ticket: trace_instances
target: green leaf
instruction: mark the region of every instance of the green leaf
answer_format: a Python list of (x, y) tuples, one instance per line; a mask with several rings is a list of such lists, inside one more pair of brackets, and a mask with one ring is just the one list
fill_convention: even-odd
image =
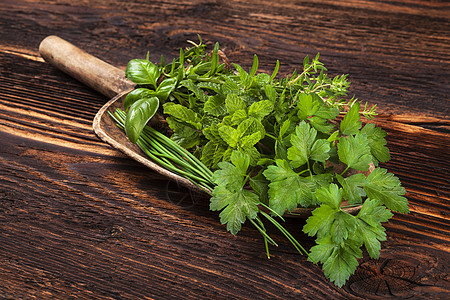
[(371, 153), (378, 161), (382, 162), (386, 162), (390, 160), (390, 156), (389, 149), (384, 145), (388, 144), (384, 138), (387, 134), (385, 131), (371, 123), (368, 123), (362, 128), (361, 133), (366, 135), (368, 139), (368, 143), (370, 148)]
[(196, 130), (190, 127), (184, 126), (180, 126), (174, 133), (171, 137), (171, 139), (181, 146), (187, 149), (189, 149), (196, 146), (200, 144), (200, 133)]
[[(245, 154), (249, 157), (250, 161), (250, 166), (254, 167), (255, 166), (256, 166), (258, 161), (260, 160), (261, 156), (258, 150), (254, 147), (246, 147), (248, 148), (243, 148), (239, 149), (239, 151)], [(236, 151), (235, 149), (234, 151)]]
[(222, 224), (227, 224), (227, 230), (236, 235), (240, 230), (242, 225), (247, 218), (252, 219), (256, 218), (259, 208), (258, 209), (259, 198), (256, 194), (248, 190), (242, 189), (235, 191), (231, 191), (224, 187), (219, 185), (213, 191), (210, 205), (210, 209), (214, 211), (223, 209), (219, 216)]
[(258, 143), (261, 138), (261, 134), (259, 131), (252, 134), (242, 137), (243, 138), (239, 141), (239, 145), (243, 148), (248, 148), (253, 146), (257, 143)]
[(333, 208), (334, 209), (339, 209), (342, 199), (342, 190), (335, 184), (331, 184), (327, 187), (323, 187), (316, 190), (316, 195), (319, 201)]
[(268, 186), (269, 182), (264, 176), (262, 171), (261, 170), (258, 174), (250, 178), (250, 182), (249, 182), (251, 187), (259, 197), (262, 203), (268, 204), (269, 203), (268, 192)]
[(256, 73), (258, 68), (258, 58), (256, 54), (254, 56), (252, 68), (250, 71), (249, 76), (254, 77)]
[(309, 178), (302, 177), (293, 171), (286, 160), (276, 159), (276, 166), (268, 166), (263, 174), (271, 182), (269, 185), (269, 204), (271, 208), (282, 216), (286, 210), (290, 212), (300, 205), (303, 207), (308, 207), (316, 203), (311, 190), (315, 187), (315, 183)]
[(364, 203), (360, 211), (357, 216), (357, 229), (356, 236), (360, 238), (372, 258), (378, 258), (381, 247), (380, 241), (386, 240), (385, 230), (381, 224), (383, 222), (387, 222), (393, 215), (390, 211), (383, 206), (381, 200), (371, 199), (367, 199)]
[(133, 90), (129, 93), (127, 95), (125, 98), (123, 105), (125, 111), (133, 104), (137, 101), (143, 98), (150, 98), (155, 95), (155, 91), (145, 88), (138, 88)]
[(316, 130), (327, 134), (331, 132), (335, 127), (333, 124), (327, 123), (329, 122), (325, 119), (317, 116), (314, 116), (308, 119), (310, 123)]
[(364, 245), (371, 258), (378, 259), (381, 249), (381, 245), (380, 241), (385, 241), (386, 239), (385, 229), (380, 225), (376, 227), (372, 227), (363, 221), (357, 218), (357, 229), (356, 234), (361, 241)]
[(408, 203), (407, 199), (403, 196), (405, 193), (405, 189), (402, 187), (399, 179), (391, 173), (388, 173), (386, 169), (380, 168), (376, 168), (367, 178), (364, 190), (369, 198), (381, 200), (388, 209), (402, 213), (409, 213)]
[(224, 186), (233, 191), (237, 191), (243, 188), (244, 180), (250, 162), (250, 158), (246, 155), (242, 153), (237, 151), (233, 151), (231, 155), (231, 163), (223, 161), (218, 164), (220, 169), (214, 172), (212, 179), (216, 184), (220, 186)]
[(239, 137), (244, 137), (242, 136), (250, 135), (256, 132), (260, 132), (261, 136), (261, 138), (264, 137), (265, 133), (264, 126), (259, 121), (252, 117), (248, 117), (248, 118), (244, 120), (238, 125), (237, 130), (239, 134)]
[(159, 101), (157, 97), (150, 98), (143, 98), (133, 103), (129, 109), (125, 121), (125, 130), (126, 134), (132, 143), (136, 143), (142, 131), (147, 123), (153, 116), (156, 112), (159, 106)]
[(334, 243), (339, 244), (351, 237), (354, 233), (356, 228), (356, 220), (355, 216), (341, 210), (334, 215), (334, 221), (330, 229), (330, 234)]
[(225, 103), (227, 110), (229, 114), (233, 114), (235, 112), (239, 110), (245, 110), (246, 108), (246, 104), (238, 95), (232, 94), (228, 94), (226, 98)]
[(224, 152), (228, 148), (225, 146), (220, 142), (213, 140), (214, 141), (209, 141), (203, 148), (201, 156), (201, 160), (203, 164), (211, 169), (216, 169), (218, 163), (222, 160)]
[(360, 108), (360, 104), (357, 102), (355, 102), (345, 116), (340, 124), (340, 129), (342, 134), (345, 135), (353, 135), (357, 133), (361, 127), (360, 114), (359, 112)]
[(156, 94), (159, 99), (163, 101), (165, 101), (169, 96), (171, 92), (175, 89), (177, 82), (177, 78), (166, 78), (161, 82), (156, 90)]
[[(277, 102), (276, 101), (277, 95), (277, 93), (275, 89), (272, 85), (268, 84), (264, 87), (265, 94), (269, 101), (273, 103)], [(273, 109), (273, 106), (272, 107)]]
[(356, 170), (368, 171), (369, 165), (372, 161), (372, 157), (370, 153), (370, 149), (368, 145), (368, 141), (366, 136), (362, 134), (358, 134), (355, 136), (341, 137), (337, 145), (338, 149), (338, 153), (339, 159), (349, 167)]
[(179, 123), (180, 122), (184, 123), (198, 130), (201, 130), (202, 126), (200, 122), (197, 114), (192, 110), (182, 105), (173, 103), (172, 102), (168, 102), (163, 105), (164, 111), (164, 113), (169, 115), (176, 119)]
[(297, 105), (298, 109), (298, 116), (300, 120), (305, 120), (310, 116), (314, 115), (319, 108), (319, 104), (318, 102), (313, 100), (313, 96), (309, 94), (301, 93), (298, 97), (298, 101)]
[(330, 233), (332, 225), (335, 219), (335, 214), (340, 210), (330, 206), (326, 204), (322, 204), (321, 206), (312, 211), (312, 215), (307, 219), (306, 223), (303, 228), (303, 232), (308, 234), (309, 236), (313, 236), (317, 235), (319, 239), (326, 236)]
[(250, 159), (247, 154), (237, 151), (233, 151), (231, 155), (231, 163), (227, 162), (219, 162), (220, 169), (214, 172), (212, 180), (217, 184), (213, 191), (210, 206), (210, 210), (223, 210), (220, 214), (220, 219), (222, 224), (227, 224), (227, 228), (232, 234), (236, 234), (241, 228), (241, 224), (243, 224), (247, 218), (252, 219), (256, 218), (258, 212), (259, 196), (254, 193), (243, 188), (246, 180), (246, 173), (249, 165)]
[(292, 166), (295, 168), (299, 167), (303, 165), (310, 159), (323, 162), (330, 157), (328, 153), (330, 149), (329, 142), (325, 140), (320, 140), (314, 141), (317, 135), (317, 131), (308, 124), (303, 121), (296, 127), (295, 134), (291, 134), (291, 141), (292, 147), (288, 148), (287, 155), (291, 162)]
[(330, 145), (328, 141), (323, 139), (319, 139), (315, 141), (310, 150), (309, 158), (313, 160), (321, 162), (325, 162), (329, 157)]
[(224, 95), (234, 94), (238, 94), (239, 92), (239, 86), (236, 84), (237, 83), (229, 78), (223, 83), (222, 87), (222, 91)]
[(272, 112), (274, 107), (273, 102), (272, 102), (268, 100), (261, 100), (263, 101), (255, 102), (249, 107), (248, 111), (248, 115), (255, 117), (257, 119), (261, 119), (263, 118)]
[(343, 189), (343, 197), (351, 204), (358, 204), (362, 203), (362, 197), (366, 196), (366, 195), (362, 187), (364, 186), (366, 178), (364, 174), (358, 173), (345, 178), (337, 173), (336, 176)]
[(281, 139), (283, 138), (285, 134), (288, 130), (290, 127), (291, 123), (292, 122), (288, 119), (284, 121), (280, 129), (279, 134), (279, 138)]
[(246, 110), (242, 109), (235, 111), (232, 116), (231, 121), (232, 125), (238, 125), (246, 119), (248, 118), (248, 116)]
[(206, 102), (208, 99), (208, 98), (204, 91), (195, 84), (192, 80), (188, 79), (180, 82), (180, 84), (189, 90), (193, 92), (196, 97), (202, 102)]
[(325, 119), (334, 119), (338, 116), (340, 112), (338, 108), (336, 107), (329, 107), (324, 103), (322, 103), (319, 107), (317, 111), (315, 112), (315, 116)]
[(142, 59), (134, 59), (130, 60), (125, 71), (125, 76), (132, 81), (137, 84), (152, 84), (156, 89), (156, 83), (159, 78), (160, 74), (158, 67), (149, 61)]
[(238, 144), (241, 136), (237, 130), (237, 129), (227, 125), (221, 125), (218, 130), (219, 133), (221, 138), (231, 147), (235, 148)]
[(227, 112), (227, 110), (225, 106), (225, 99), (223, 96), (219, 95), (213, 95), (215, 96), (210, 96), (208, 100), (205, 102), (204, 107), (204, 111), (212, 115), (217, 117), (225, 115)]
[[(347, 240), (341, 245), (336, 245), (329, 236), (317, 241), (317, 245), (311, 248), (311, 258), (319, 257), (322, 258), (324, 274), (332, 282), (338, 287), (342, 287), (349, 278), (355, 271), (358, 264), (357, 258), (362, 258), (362, 252), (359, 247), (358, 243), (352, 240)], [(326, 254), (330, 254), (327, 258)]]

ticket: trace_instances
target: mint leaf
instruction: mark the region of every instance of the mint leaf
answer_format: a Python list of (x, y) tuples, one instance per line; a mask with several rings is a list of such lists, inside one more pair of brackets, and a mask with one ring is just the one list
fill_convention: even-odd
[(340, 124), (340, 129), (342, 134), (345, 135), (353, 135), (359, 132), (359, 130), (361, 127), (360, 114), (359, 112), (360, 108), (360, 104), (357, 102), (355, 102), (347, 113), (344, 117)]
[(215, 169), (216, 168), (218, 163), (222, 160), (224, 153), (227, 148), (227, 147), (223, 145), (223, 143), (216, 141), (209, 141), (203, 148), (201, 156), (201, 162), (211, 169)]
[(180, 85), (183, 86), (189, 90), (193, 92), (197, 99), (201, 101), (201, 102), (205, 102), (209, 99), (208, 98), (204, 91), (194, 83), (195, 82), (189, 79), (187, 79), (180, 82)]
[(358, 173), (345, 178), (337, 173), (336, 176), (343, 189), (343, 197), (351, 204), (357, 204), (362, 203), (362, 197), (366, 196), (366, 195), (362, 187), (364, 186), (366, 178), (364, 174)]
[(388, 209), (402, 213), (409, 213), (408, 203), (407, 199), (401, 195), (405, 195), (405, 189), (402, 187), (399, 179), (391, 173), (388, 173), (386, 169), (380, 168), (376, 168), (367, 178), (364, 190), (369, 198), (381, 200)]
[(239, 87), (236, 83), (236, 82), (228, 78), (223, 84), (222, 86), (222, 90), (223, 94), (227, 95), (232, 94), (238, 94), (239, 92)]
[(261, 138), (261, 134), (259, 131), (243, 137), (242, 138), (239, 143), (242, 148), (248, 148), (254, 146)]
[(255, 102), (251, 104), (248, 110), (248, 115), (251, 116), (255, 117), (257, 119), (261, 119), (269, 114), (273, 111), (274, 105), (272, 101), (267, 100), (263, 100), (261, 101)]
[(182, 126), (177, 129), (173, 134), (171, 138), (174, 141), (181, 146), (187, 149), (189, 149), (196, 146), (200, 144), (201, 140), (200, 139), (200, 132), (190, 127), (184, 126)]
[(384, 138), (387, 134), (385, 131), (371, 123), (368, 123), (362, 128), (361, 133), (366, 135), (368, 139), (368, 143), (370, 148), (371, 153), (375, 159), (381, 162), (386, 162), (390, 160), (390, 156), (389, 149), (384, 145), (388, 144)]
[(218, 128), (219, 136), (231, 147), (236, 147), (239, 141), (240, 137), (240, 135), (238, 131), (234, 128), (230, 126), (226, 125), (223, 125)]
[(247, 112), (243, 109), (238, 109), (240, 110), (236, 110), (232, 115), (231, 122), (232, 125), (238, 125), (246, 119), (248, 118)]
[(355, 136), (341, 137), (337, 145), (338, 149), (338, 155), (340, 160), (344, 163), (350, 168), (358, 170), (368, 171), (369, 165), (372, 161), (372, 157), (370, 153), (370, 149), (368, 145), (368, 141), (366, 136), (362, 134), (358, 134)]
[(244, 120), (237, 126), (237, 130), (241, 138), (242, 137), (248, 135), (250, 135), (256, 132), (260, 132), (262, 138), (265, 134), (265, 130), (264, 127), (261, 123), (261, 122), (256, 119), (255, 118), (251, 116)]
[(189, 126), (199, 130), (202, 128), (199, 118), (196, 112), (182, 105), (173, 103), (172, 102), (168, 102), (163, 105), (164, 111), (164, 113), (169, 115), (174, 118), (179, 122), (181, 122)]
[(228, 94), (225, 100), (225, 104), (228, 112), (229, 114), (233, 114), (235, 111), (239, 110), (243, 110), (245, 109), (247, 105), (246, 105), (245, 101), (242, 100), (242, 98), (235, 94)]
[(225, 115), (227, 112), (227, 110), (225, 106), (225, 98), (219, 94), (214, 96), (210, 96), (204, 105), (204, 111), (212, 115), (217, 117)]

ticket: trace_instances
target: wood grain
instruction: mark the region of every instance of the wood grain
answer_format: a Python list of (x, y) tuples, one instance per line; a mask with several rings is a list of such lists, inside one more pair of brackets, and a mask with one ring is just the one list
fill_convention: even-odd
[[(0, 218), (0, 299), (7, 299), (294, 299), (444, 299), (450, 291), (448, 276), (450, 216), (448, 89), (449, 51), (449, 5), (442, 1), (278, 1), (274, 3), (267, 1), (25, 1), (0, 1)], [(48, 34), (57, 34), (114, 65), (123, 67), (129, 59), (144, 56), (149, 49), (152, 60), (159, 60), (160, 55), (174, 56), (187, 39), (194, 39), (198, 32), (209, 41), (219, 40), (232, 60), (250, 67), (253, 53), (258, 54), (263, 70), (271, 71), (277, 58), (282, 61), (282, 71), (287, 74), (308, 54), (320, 53), (331, 74), (349, 73), (356, 97), (379, 104), (382, 114), (376, 123), (387, 131), (392, 160), (382, 166), (399, 176), (406, 189), (411, 211), (408, 215), (397, 214), (386, 226), (389, 239), (384, 243), (380, 260), (361, 259), (359, 269), (343, 289), (336, 288), (325, 279), (321, 270), (296, 253), (273, 228), (268, 228), (280, 247), (271, 249), (272, 258), (267, 260), (259, 232), (246, 225), (236, 238), (231, 236), (220, 223), (216, 213), (209, 211), (208, 200), (145, 168), (97, 139), (91, 128), (93, 117), (107, 99), (45, 63), (37, 54), (39, 42)], [(301, 220), (288, 220), (286, 225), (307, 248), (315, 242), (300, 233)]]

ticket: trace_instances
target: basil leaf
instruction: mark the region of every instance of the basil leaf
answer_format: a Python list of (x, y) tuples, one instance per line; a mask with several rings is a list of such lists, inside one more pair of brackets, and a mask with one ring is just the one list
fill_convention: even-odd
[(145, 85), (146, 84), (152, 84), (156, 89), (157, 81), (160, 76), (160, 71), (156, 65), (147, 60), (141, 59), (134, 59), (129, 62), (125, 71), (126, 77), (137, 84)]
[(124, 109), (127, 110), (133, 104), (137, 101), (142, 98), (149, 98), (155, 95), (155, 91), (145, 88), (138, 88), (128, 93), (124, 101)]
[(159, 101), (157, 97), (152, 97), (150, 98), (143, 98), (135, 102), (130, 108), (126, 117), (125, 122), (125, 131), (127, 135), (131, 142), (136, 143), (143, 129), (147, 123), (153, 116), (156, 112), (159, 106)]

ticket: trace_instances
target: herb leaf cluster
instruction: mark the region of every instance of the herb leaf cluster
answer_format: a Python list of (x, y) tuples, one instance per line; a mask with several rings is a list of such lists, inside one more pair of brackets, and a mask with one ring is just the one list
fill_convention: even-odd
[[(350, 84), (346, 75), (328, 77), (325, 66), (319, 61), (319, 55), (312, 59), (305, 57), (301, 70), (277, 79), (279, 64), (278, 60), (272, 74), (258, 73), (258, 57), (254, 55), (252, 67), (248, 72), (238, 64), (230, 64), (216, 42), (212, 51), (208, 51), (199, 37), (200, 43), (189, 42), (193, 46), (180, 50), (180, 56), (167, 64), (163, 56), (157, 65), (146, 59), (130, 60), (125, 75), (139, 86), (125, 98), (124, 108), (127, 113), (122, 125), (131, 142), (138, 142), (146, 132), (145, 125), (157, 110), (165, 117), (174, 147), (184, 148), (212, 173), (204, 172), (205, 178), (199, 181), (192, 177), (188, 178), (211, 192), (210, 210), (220, 211), (220, 220), (232, 234), (237, 234), (247, 219), (262, 233), (269, 257), (269, 244), (277, 245), (266, 232), (263, 220), (273, 223), (301, 253), (306, 251), (276, 219), (283, 220), (283, 215), (294, 214), (297, 207), (314, 209), (303, 228), (304, 233), (316, 238), (316, 245), (307, 252), (311, 261), (321, 263), (325, 274), (332, 282), (341, 287), (355, 270), (364, 247), (373, 259), (379, 256), (380, 242), (386, 239), (385, 228), (381, 225), (392, 217), (391, 211), (408, 213), (408, 203), (398, 178), (379, 166), (379, 162), (387, 162), (390, 158), (385, 138), (386, 132), (371, 123), (363, 124), (362, 119), (369, 121), (376, 116), (375, 107), (370, 107), (353, 98), (348, 101), (347, 92)], [(356, 215), (346, 212), (343, 206), (358, 206), (362, 207)], [(372, 165), (376, 168), (366, 177), (363, 173)], [(179, 167), (183, 173), (187, 168)]]

